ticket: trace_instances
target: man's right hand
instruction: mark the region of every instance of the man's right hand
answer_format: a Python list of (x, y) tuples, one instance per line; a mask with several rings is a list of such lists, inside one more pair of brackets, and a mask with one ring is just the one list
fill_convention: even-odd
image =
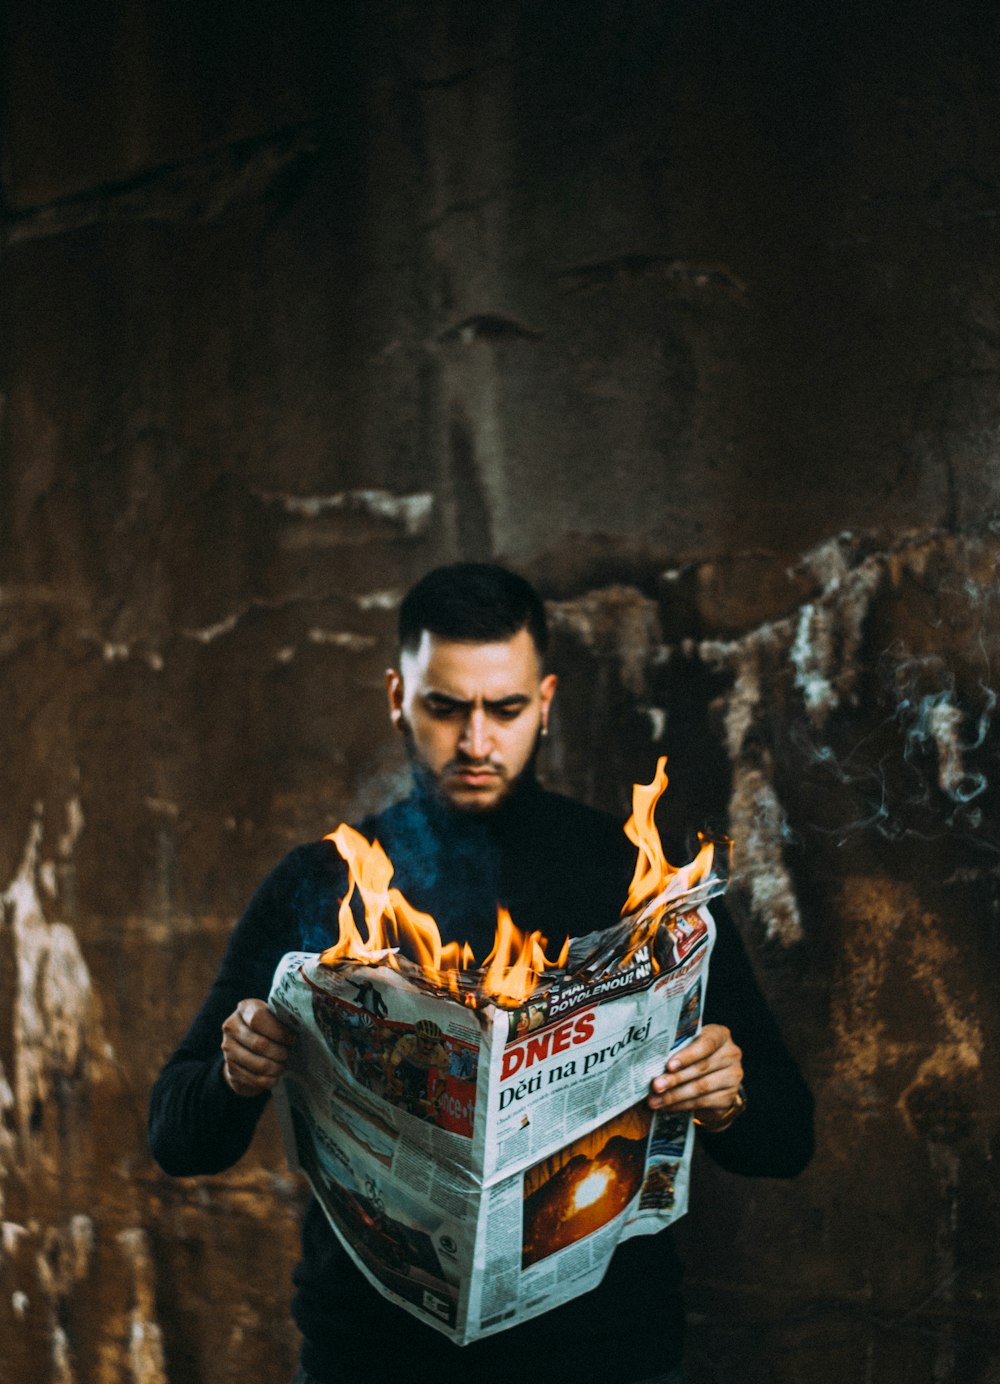
[(224, 1058), (224, 1078), (233, 1092), (242, 1097), (254, 1097), (272, 1089), (284, 1072), (295, 1034), (273, 1015), (262, 999), (244, 999), (223, 1024), (221, 1045)]

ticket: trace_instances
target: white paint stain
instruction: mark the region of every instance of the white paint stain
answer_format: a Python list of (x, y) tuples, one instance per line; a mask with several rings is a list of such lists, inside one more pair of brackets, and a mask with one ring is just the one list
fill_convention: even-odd
[(822, 607), (809, 603), (802, 606), (799, 612), (795, 637), (788, 654), (794, 670), (795, 684), (801, 692), (807, 713), (820, 725), (837, 705), (837, 695), (829, 679), (831, 631), (831, 615), (829, 607)]
[(143, 1229), (136, 1227), (119, 1232), (117, 1240), (131, 1272), (133, 1291), (133, 1304), (129, 1318), (128, 1366), (133, 1384), (167, 1384), (167, 1377), (162, 1332), (156, 1318), (155, 1285), (155, 1273), (147, 1235)]
[[(14, 1069), (11, 1075), (15, 1123), (23, 1136), (29, 1132), (35, 1112), (46, 1110), (55, 1077), (79, 1077), (86, 1052), (85, 1038), (93, 1003), (91, 979), (73, 930), (61, 922), (48, 920), (41, 896), (39, 853), (43, 832), (40, 817), (31, 826), (20, 869), (0, 897), (5, 906), (16, 960), (16, 989), (13, 1007)], [(74, 843), (83, 823), (78, 805), (68, 813), (69, 825), (62, 842)]]
[(207, 626), (199, 628), (187, 628), (180, 630), (184, 637), (206, 645), (224, 635), (232, 632), (250, 608), (245, 606), (225, 617), (221, 620)]
[(938, 755), (938, 782), (942, 790), (953, 797), (958, 793), (965, 777), (964, 763), (959, 736), (963, 721), (962, 711), (949, 699), (938, 700), (929, 708), (927, 716), (928, 730), (934, 741)]
[(58, 839), (58, 854), (64, 860), (68, 859), (73, 853), (85, 825), (85, 820), (79, 796), (74, 796), (68, 801), (66, 810), (67, 824), (66, 830)]
[(402, 600), (402, 593), (397, 590), (380, 590), (355, 596), (355, 602), (360, 610), (365, 612), (374, 611), (389, 611), (397, 608)]
[(570, 632), (586, 649), (598, 656), (612, 658), (619, 665), (623, 685), (639, 698), (647, 694), (647, 671), (661, 648), (657, 603), (632, 586), (614, 585), (594, 591), (575, 599), (547, 603), (553, 628)]
[[(14, 1166), (17, 1152), (15, 1135), (12, 1127), (15, 1102), (14, 1093), (5, 1073), (2, 1062), (0, 1064), (0, 1174)], [(5, 1252), (11, 1253), (11, 1241), (9, 1237), (15, 1230), (8, 1231), (8, 1227), (12, 1227), (15, 1223), (3, 1221), (3, 1247)], [(0, 1175), (0, 1216), (5, 1211), (5, 1200), (3, 1179)], [(20, 1231), (21, 1227), (17, 1226), (15, 1231)], [(16, 1244), (16, 1237), (12, 1243)]]
[(72, 1366), (71, 1354), (68, 1339), (64, 1330), (60, 1325), (56, 1324), (52, 1327), (51, 1347), (52, 1353), (52, 1365), (51, 1384), (76, 1384), (76, 1376)]
[(55, 863), (49, 859), (40, 864), (38, 871), (39, 883), (51, 900), (55, 900), (58, 893), (58, 880)]
[(348, 631), (336, 631), (319, 628), (311, 628), (308, 633), (308, 640), (313, 644), (332, 646), (356, 653), (367, 651), (375, 647), (377, 642), (375, 637)]
[(824, 591), (831, 591), (848, 575), (854, 550), (853, 534), (845, 532), (823, 542), (805, 553), (798, 563), (800, 569), (818, 583)]
[(788, 652), (796, 685), (802, 694), (807, 713), (818, 728), (823, 727), (832, 713), (853, 693), (860, 672), (857, 663), (865, 623), (873, 600), (882, 584), (885, 572), (885, 559), (868, 558), (852, 571), (842, 571), (836, 563), (822, 595), (817, 601), (804, 604), (799, 610), (794, 637)]
[(764, 923), (767, 936), (789, 944), (802, 936), (801, 918), (791, 876), (784, 863), (785, 813), (772, 783), (773, 767), (769, 756), (760, 752), (758, 731), (764, 706), (790, 677), (815, 728), (821, 729), (835, 710), (853, 697), (860, 675), (859, 653), (871, 604), (884, 583), (893, 555), (873, 555), (852, 566), (857, 550), (850, 535), (841, 535), (806, 555), (801, 568), (823, 587), (817, 598), (802, 605), (794, 616), (763, 624), (734, 641), (703, 641), (696, 651), (708, 667), (733, 674), (732, 688), (720, 699), (727, 750), (733, 769), (733, 790), (730, 805), (730, 831), (736, 843), (736, 875), (749, 891), (755, 916)]
[(6, 1255), (11, 1255), (15, 1253), (21, 1239), (29, 1234), (28, 1229), (19, 1223), (10, 1221), (3, 1221), (0, 1225), (0, 1242)]
[(801, 939), (803, 934), (800, 913), (794, 886), (783, 858), (784, 810), (767, 775), (760, 769), (741, 764), (735, 770), (730, 809), (730, 832), (734, 840), (734, 879), (748, 890), (753, 914), (764, 922), (766, 938), (788, 945)]
[(81, 1213), (73, 1216), (69, 1224), (68, 1238), (70, 1250), (70, 1268), (74, 1282), (82, 1282), (89, 1272), (91, 1260), (95, 1246), (95, 1233), (93, 1221), (89, 1216)]
[(315, 519), (332, 512), (361, 513), (400, 527), (407, 536), (416, 536), (425, 531), (433, 510), (434, 496), (428, 493), (416, 493), (401, 495), (378, 489), (358, 489), (326, 495), (305, 496), (261, 491), (256, 492), (264, 502), (279, 505), (286, 513), (308, 519)]
[(667, 718), (667, 712), (665, 708), (652, 705), (644, 705), (639, 709), (649, 722), (651, 739), (654, 743), (662, 740), (666, 732)]

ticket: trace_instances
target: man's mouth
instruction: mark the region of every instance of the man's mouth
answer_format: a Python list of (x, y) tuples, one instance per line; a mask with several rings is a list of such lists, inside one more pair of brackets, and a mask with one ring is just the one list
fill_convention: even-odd
[(457, 781), (463, 785), (473, 788), (492, 786), (502, 781), (502, 775), (495, 769), (485, 766), (475, 766), (455, 765), (448, 770), (447, 777), (453, 781)]

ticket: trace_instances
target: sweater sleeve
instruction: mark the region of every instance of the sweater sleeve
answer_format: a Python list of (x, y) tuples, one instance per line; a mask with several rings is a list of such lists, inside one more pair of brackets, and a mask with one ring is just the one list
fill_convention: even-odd
[(716, 1134), (699, 1130), (702, 1146), (716, 1162), (728, 1171), (751, 1176), (793, 1177), (804, 1169), (814, 1152), (813, 1100), (803, 1076), (789, 1052), (758, 985), (737, 930), (724, 903), (716, 899), (711, 906), (717, 925), (717, 937), (710, 964), (704, 1018), (706, 1023), (726, 1024), (743, 1053), (747, 1109), (728, 1130)]
[(148, 1126), (150, 1148), (158, 1164), (170, 1175), (183, 1176), (217, 1173), (234, 1165), (247, 1150), (269, 1096), (239, 1097), (225, 1083), (221, 1050), (221, 1025), (242, 999), (267, 997), (273, 972), (282, 955), (301, 946), (304, 914), (315, 913), (316, 890), (307, 887), (316, 870), (308, 855), (317, 848), (306, 846), (291, 852), (261, 884), (235, 928), (212, 988), (177, 1049), (166, 1062), (152, 1090)]

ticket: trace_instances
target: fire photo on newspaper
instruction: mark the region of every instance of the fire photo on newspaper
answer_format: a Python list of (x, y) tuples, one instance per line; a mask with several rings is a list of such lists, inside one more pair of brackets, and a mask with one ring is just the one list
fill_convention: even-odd
[(645, 1102), (640, 1103), (527, 1170), (524, 1176), (524, 1225), (521, 1262), (525, 1267), (592, 1233), (624, 1211), (642, 1186), (647, 1160), (647, 1143), (653, 1116)]

